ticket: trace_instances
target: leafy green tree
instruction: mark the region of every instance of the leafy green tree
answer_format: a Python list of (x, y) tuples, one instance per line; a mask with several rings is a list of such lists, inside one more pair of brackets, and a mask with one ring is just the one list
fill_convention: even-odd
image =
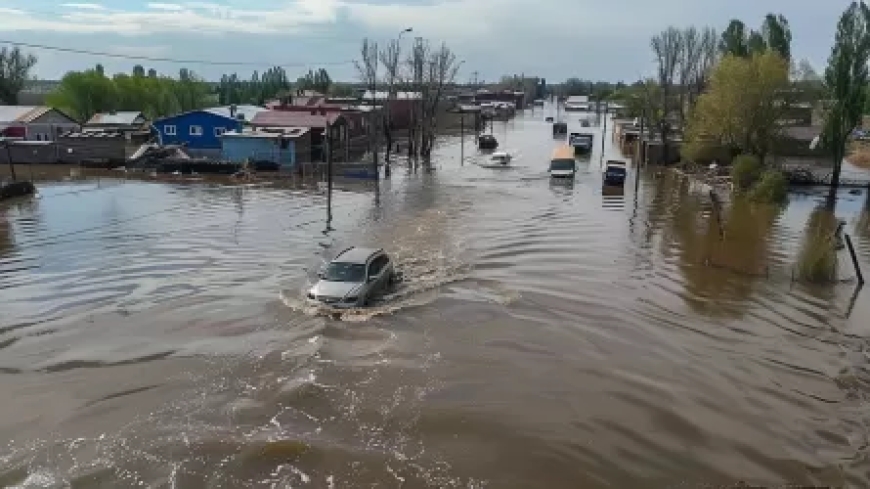
[(762, 35), (767, 49), (771, 50), (777, 53), (784, 59), (791, 60), (791, 49), (792, 35), (788, 21), (783, 15), (775, 15), (770, 13), (766, 15), (762, 28)]
[(217, 91), (219, 103), (223, 105), (238, 104), (255, 104), (260, 105), (285, 93), (291, 88), (284, 68), (275, 66), (262, 73), (254, 72), (249, 80), (243, 80), (235, 73), (222, 75)]
[(57, 90), (48, 96), (47, 101), (50, 105), (60, 108), (80, 121), (85, 122), (97, 113), (115, 109), (117, 98), (116, 88), (112, 80), (106, 77), (95, 69), (91, 69), (81, 72), (69, 72), (63, 77)]
[(325, 69), (321, 68), (317, 70), (310, 70), (305, 76), (301, 77), (297, 80), (297, 88), (304, 90), (312, 90), (322, 94), (328, 94), (332, 83), (331, 77)]
[(141, 67), (136, 67), (131, 75), (120, 73), (108, 78), (96, 69), (79, 72), (69, 72), (63, 78), (57, 90), (49, 96), (49, 103), (66, 111), (84, 122), (97, 113), (118, 110), (141, 111), (150, 118), (155, 118), (204, 107), (208, 104), (209, 90), (207, 84), (193, 72), (187, 69), (180, 70), (178, 79), (156, 76), (141, 76), (146, 71)]
[(852, 2), (840, 18), (833, 46), (824, 78), (828, 97), (831, 104), (826, 117), (824, 131), (824, 141), (833, 155), (834, 169), (832, 183), (834, 187), (838, 186), (843, 159), (846, 153), (846, 144), (853, 130), (860, 122), (866, 99), (868, 79), (868, 61), (870, 61), (870, 9), (862, 2)]
[(37, 62), (37, 58), (31, 54), (27, 54), (23, 52), (17, 47), (10, 49), (4, 47), (0, 49), (0, 103), (15, 105), (18, 101), (18, 95), (30, 77), (30, 71)]
[(726, 29), (722, 32), (719, 47), (720, 52), (724, 56), (729, 55), (739, 57), (744, 57), (749, 55), (749, 49), (745, 24), (737, 19), (732, 19)]
[(730, 55), (722, 59), (712, 74), (708, 91), (699, 98), (689, 122), (687, 133), (688, 138), (687, 153), (698, 151), (712, 140), (730, 149), (733, 155), (744, 153), (755, 155), (763, 162), (782, 130), (780, 122), (789, 107), (782, 95), (790, 86), (788, 63), (775, 53), (767, 52), (746, 58)]

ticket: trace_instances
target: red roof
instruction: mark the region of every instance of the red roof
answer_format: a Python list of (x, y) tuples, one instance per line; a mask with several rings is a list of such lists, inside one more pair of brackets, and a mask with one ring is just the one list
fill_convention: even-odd
[(334, 124), (337, 120), (341, 119), (341, 114), (332, 112), (328, 112), (323, 116), (319, 111), (315, 116), (309, 112), (286, 111), (274, 110), (269, 110), (258, 113), (251, 121), (251, 126), (266, 127), (296, 127), (325, 128), (327, 124)]

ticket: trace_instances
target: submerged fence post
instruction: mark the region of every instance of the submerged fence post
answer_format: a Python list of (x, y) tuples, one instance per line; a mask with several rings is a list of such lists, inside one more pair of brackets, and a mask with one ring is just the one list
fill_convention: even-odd
[(860, 286), (864, 286), (864, 280), (863, 276), (851, 238), (848, 234), (845, 234), (845, 239), (855, 270), (859, 285)]

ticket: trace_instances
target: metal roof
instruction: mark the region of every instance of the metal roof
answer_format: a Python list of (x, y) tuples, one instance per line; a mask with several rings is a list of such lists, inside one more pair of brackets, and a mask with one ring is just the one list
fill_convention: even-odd
[(43, 106), (18, 106), (0, 105), (0, 122), (14, 122), (29, 123), (53, 109), (51, 107)]
[(263, 107), (252, 105), (237, 105), (235, 108), (235, 116), (231, 115), (231, 106), (223, 106), (204, 109), (207, 112), (217, 115), (229, 118), (238, 118), (239, 114), (243, 116), (245, 121), (251, 121), (258, 113), (269, 110)]
[(333, 261), (343, 263), (365, 264), (372, 255), (382, 252), (384, 250), (377, 248), (351, 247), (336, 257)]
[(305, 127), (282, 127), (278, 128), (262, 128), (262, 130), (237, 132), (235, 131), (229, 131), (222, 134), (222, 137), (251, 138), (264, 138), (268, 139), (291, 138), (301, 137), (309, 131), (309, 128)]
[(296, 127), (319, 128), (325, 128), (327, 124), (334, 124), (341, 116), (341, 114), (332, 112), (313, 114), (309, 112), (285, 111), (262, 111), (255, 116), (251, 122), (253, 126), (266, 127)]
[(103, 125), (134, 125), (139, 118), (146, 119), (141, 111), (117, 111), (119, 112), (105, 113), (99, 113), (94, 115), (85, 125), (94, 125), (98, 124)]
[[(371, 90), (366, 90), (362, 95), (361, 99), (368, 100), (384, 100), (389, 99), (388, 92), (384, 91), (379, 91), (375, 92), (373, 97)], [(422, 98), (421, 93), (417, 92), (397, 92), (394, 97), (398, 100), (418, 100)]]

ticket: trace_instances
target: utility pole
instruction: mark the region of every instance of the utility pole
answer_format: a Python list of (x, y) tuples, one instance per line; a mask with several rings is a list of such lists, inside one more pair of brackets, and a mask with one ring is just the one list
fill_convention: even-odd
[(460, 126), (461, 156), (460, 161), (462, 166), (464, 166), (464, 115), (465, 113), (461, 106), (460, 108), (460, 115), (461, 117), (460, 122)]
[(333, 178), (333, 162), (332, 139), (332, 126), (327, 122), (325, 131), (326, 135), (325, 144), (327, 151), (327, 228), (331, 228), (332, 214), (332, 200)]
[(607, 103), (605, 103), (604, 113), (604, 117), (602, 133), (601, 140), (601, 163), (604, 159), (605, 143), (605, 139), (607, 134)]
[(635, 197), (637, 195), (639, 184), (640, 172), (643, 161), (644, 148), (644, 144), (643, 139), (644, 139), (645, 109), (643, 109), (641, 113), (640, 126), (640, 134), (639, 132), (637, 155), (635, 166), (636, 175), (635, 192)]
[(17, 181), (12, 155), (11, 156), (10, 144), (7, 139), (4, 143), (8, 160), (12, 181), (15, 182)]

